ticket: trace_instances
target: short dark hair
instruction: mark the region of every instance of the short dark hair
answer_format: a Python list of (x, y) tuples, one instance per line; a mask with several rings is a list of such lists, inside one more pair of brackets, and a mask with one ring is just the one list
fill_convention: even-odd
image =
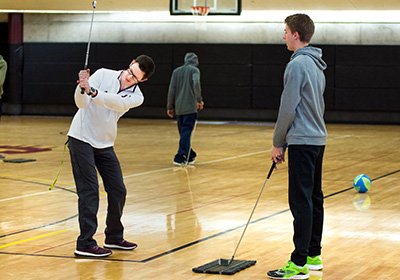
[(298, 32), (301, 41), (306, 43), (310, 42), (315, 30), (314, 22), (312, 20), (308, 15), (304, 14), (295, 14), (287, 17), (286, 16), (285, 22), (290, 29), (292, 33), (297, 32)]
[(142, 78), (149, 78), (154, 74), (155, 70), (155, 65), (153, 59), (146, 55), (139, 55), (135, 60), (139, 65), (139, 69), (144, 72), (144, 77)]

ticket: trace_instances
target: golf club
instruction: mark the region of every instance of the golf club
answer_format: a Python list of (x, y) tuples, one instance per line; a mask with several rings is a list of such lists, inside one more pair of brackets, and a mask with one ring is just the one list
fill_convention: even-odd
[(192, 269), (193, 272), (198, 273), (220, 274), (227, 275), (232, 275), (255, 264), (257, 262), (254, 260), (235, 260), (235, 255), (241, 242), (255, 210), (265, 187), (267, 182), (276, 166), (276, 162), (273, 162), (266, 178), (258, 196), (258, 197), (247, 222), (237, 245), (231, 258), (232, 259), (218, 259), (200, 266)]
[[(91, 21), (89, 33), (87, 48), (86, 52), (86, 56), (85, 60), (84, 69), (88, 69), (88, 64), (90, 48), (91, 40), (91, 36), (93, 24), (94, 16), (96, 5), (96, 0), (93, 0), (92, 3), (92, 8), (93, 6)], [(81, 92), (83, 94), (85, 90), (82, 87)]]
[(257, 199), (250, 215), (247, 222), (245, 227), (240, 238), (232, 256), (229, 262), (228, 261), (228, 265), (231, 264), (234, 259), (235, 255), (242, 240), (245, 233), (250, 222), (254, 212), (257, 206), (261, 196), (263, 192), (267, 182), (271, 175), (274, 169), (275, 169), (276, 164), (273, 160), (273, 162), (267, 176), (261, 189)]

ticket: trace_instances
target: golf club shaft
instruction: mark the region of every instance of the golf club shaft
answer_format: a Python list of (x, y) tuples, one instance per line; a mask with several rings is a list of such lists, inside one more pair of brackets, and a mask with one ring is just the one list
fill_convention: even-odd
[(241, 242), (249, 224), (251, 220), (253, 214), (257, 206), (259, 201), (267, 182), (270, 177), (272, 173), (275, 168), (276, 164), (277, 163), (273, 162), (266, 178), (261, 189), (255, 204), (250, 215), (245, 227), (240, 238), (232, 256), (228, 264), (229, 265), (231, 264), (234, 259), (236, 253)]
[[(91, 22), (90, 26), (88, 42), (87, 46), (85, 62), (84, 67), (84, 69), (88, 69), (88, 64), (90, 48), (91, 40), (91, 36), (93, 24), (94, 16), (96, 5), (96, 0), (94, 0), (92, 3), (93, 10), (92, 13)], [(85, 89), (81, 88), (81, 93), (83, 94), (85, 91)]]

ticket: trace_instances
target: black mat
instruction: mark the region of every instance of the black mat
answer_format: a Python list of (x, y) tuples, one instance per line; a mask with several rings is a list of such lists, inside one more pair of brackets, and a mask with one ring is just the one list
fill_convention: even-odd
[(216, 260), (198, 267), (192, 269), (193, 272), (198, 273), (219, 274), (228, 275), (232, 275), (251, 266), (256, 264), (256, 260), (233, 260), (231, 263), (231, 259), (218, 259)]

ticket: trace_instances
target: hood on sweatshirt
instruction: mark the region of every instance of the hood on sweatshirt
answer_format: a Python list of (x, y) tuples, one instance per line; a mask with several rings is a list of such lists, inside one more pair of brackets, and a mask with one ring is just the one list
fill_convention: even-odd
[(317, 66), (319, 68), (322, 70), (324, 70), (327, 68), (327, 64), (323, 61), (322, 56), (322, 50), (319, 48), (314, 47), (310, 46), (306, 46), (295, 51), (292, 55), (290, 60), (292, 60), (299, 55), (306, 55), (310, 57), (314, 62)]
[(184, 60), (185, 64), (189, 64), (191, 65), (198, 66), (199, 62), (198, 61), (198, 57), (195, 53), (191, 52), (187, 53), (186, 54)]

